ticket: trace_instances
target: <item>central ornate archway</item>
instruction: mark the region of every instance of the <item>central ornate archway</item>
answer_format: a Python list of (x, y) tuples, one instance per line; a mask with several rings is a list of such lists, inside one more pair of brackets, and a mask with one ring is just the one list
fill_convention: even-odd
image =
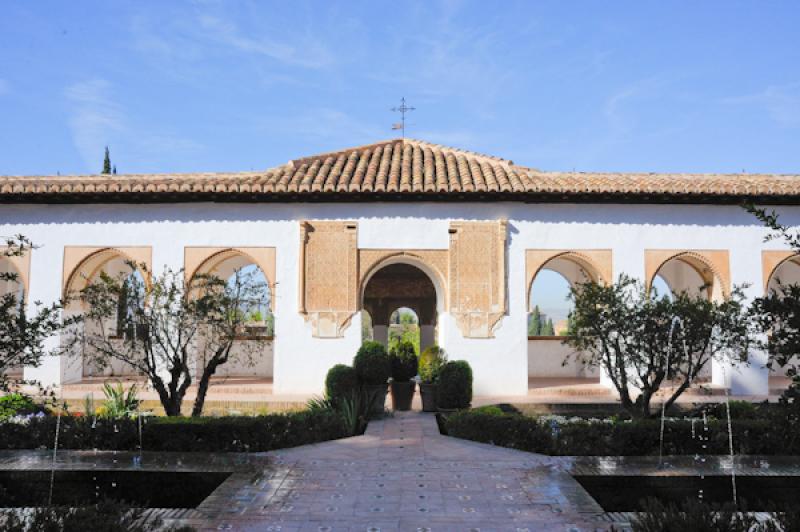
[(373, 268), (363, 282), (361, 293), (361, 308), (369, 313), (372, 321), (373, 339), (388, 346), (390, 330), (390, 318), (396, 310), (404, 308), (411, 309), (418, 319), (420, 336), (419, 349), (423, 350), (436, 342), (436, 330), (438, 319), (438, 313), (441, 307), (441, 288), (437, 289), (437, 282), (426, 270), (425, 266), (408, 259), (403, 261), (396, 258), (387, 260)]

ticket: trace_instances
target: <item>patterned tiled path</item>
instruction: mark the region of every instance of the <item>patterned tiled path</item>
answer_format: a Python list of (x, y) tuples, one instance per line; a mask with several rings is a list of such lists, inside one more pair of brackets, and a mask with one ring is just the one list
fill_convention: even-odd
[(202, 527), (209, 530), (326, 531), (490, 531), (590, 530), (603, 529), (595, 519), (603, 512), (570, 475), (557, 466), (557, 461), (543, 456), (441, 436), (432, 415), (410, 412), (370, 423), (366, 435), (270, 453), (271, 467), (263, 472), (253, 471), (253, 479), (230, 490), (220, 489), (202, 505), (216, 517)]

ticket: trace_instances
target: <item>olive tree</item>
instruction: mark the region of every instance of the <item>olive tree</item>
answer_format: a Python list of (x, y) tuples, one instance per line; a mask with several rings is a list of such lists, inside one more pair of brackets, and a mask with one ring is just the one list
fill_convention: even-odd
[[(762, 347), (766, 348), (769, 357), (768, 364), (769, 368), (782, 368), (789, 377), (796, 378), (798, 374), (798, 356), (800, 352), (800, 284), (786, 284), (777, 279), (776, 287), (763, 296), (754, 300), (751, 309), (753, 315), (762, 331), (767, 333), (762, 340)], [(759, 219), (770, 231), (764, 241), (782, 240), (793, 250), (800, 253), (800, 233), (781, 223), (776, 212), (748, 205), (747, 210)]]
[[(49, 352), (44, 341), (58, 332), (62, 326), (60, 302), (47, 305), (35, 301), (31, 310), (26, 307), (21, 281), (15, 271), (0, 272), (0, 282), (6, 283), (7, 289), (0, 297), (0, 390), (8, 390), (14, 383), (7, 373), (13, 368), (23, 366), (38, 366)], [(6, 239), (5, 246), (0, 254), (0, 258), (7, 258), (22, 256), (34, 249), (32, 242), (24, 236), (19, 235)]]
[[(208, 275), (198, 275), (187, 281), (183, 270), (174, 271), (166, 267), (160, 275), (151, 275), (146, 266), (130, 263), (131, 271), (140, 271), (143, 275), (121, 274), (115, 277), (102, 273), (77, 295), (85, 309), (78, 326), (72, 327), (73, 337), (70, 345), (77, 347), (84, 359), (102, 368), (114, 361), (121, 361), (148, 379), (168, 416), (180, 416), (183, 399), (196, 378), (197, 392), (192, 411), (193, 416), (201, 415), (211, 380), (219, 367), (236, 359), (252, 366), (253, 359), (263, 348), (265, 339), (247, 334), (251, 316), (266, 306), (268, 301), (268, 287), (251, 273), (237, 271), (227, 280)], [(242, 337), (247, 338), (237, 350), (233, 347)]]
[(654, 296), (638, 281), (622, 274), (616, 283), (605, 285), (592, 282), (577, 285), (570, 291), (574, 308), (570, 315), (572, 334), (563, 341), (575, 349), (573, 356), (586, 365), (600, 368), (608, 377), (619, 394), (622, 408), (635, 418), (652, 416), (651, 402), (663, 384), (673, 384), (674, 388), (665, 398), (664, 408), (669, 408), (713, 359), (723, 357), (745, 364), (752, 334), (752, 327), (740, 289), (735, 289), (729, 298), (720, 303), (682, 293), (662, 297)]

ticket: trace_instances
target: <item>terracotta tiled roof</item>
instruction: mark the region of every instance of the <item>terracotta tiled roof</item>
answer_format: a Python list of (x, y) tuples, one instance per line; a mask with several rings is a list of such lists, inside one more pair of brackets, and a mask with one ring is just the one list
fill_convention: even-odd
[(745, 199), (795, 203), (800, 202), (800, 175), (710, 174), (688, 174), (549, 172), (516, 165), (512, 161), (417, 140), (395, 140), (292, 160), (281, 166), (259, 172), (66, 176), (0, 176), (0, 202), (19, 201), (183, 201), (218, 199), (265, 201), (324, 201), (335, 197), (357, 200), (433, 199), (527, 201), (694, 201), (741, 201)]

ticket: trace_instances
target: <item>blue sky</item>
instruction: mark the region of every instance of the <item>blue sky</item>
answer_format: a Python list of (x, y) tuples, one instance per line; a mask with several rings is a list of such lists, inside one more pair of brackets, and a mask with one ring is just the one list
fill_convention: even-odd
[(0, 26), (0, 175), (99, 172), (106, 143), (120, 172), (232, 171), (269, 168), (292, 158), (393, 137), (391, 108), (404, 95), (417, 109), (410, 117), (409, 136), (497, 155), (541, 169), (616, 171), (800, 172), (800, 2), (642, 2), (377, 2), (102, 2), (4, 2)]

